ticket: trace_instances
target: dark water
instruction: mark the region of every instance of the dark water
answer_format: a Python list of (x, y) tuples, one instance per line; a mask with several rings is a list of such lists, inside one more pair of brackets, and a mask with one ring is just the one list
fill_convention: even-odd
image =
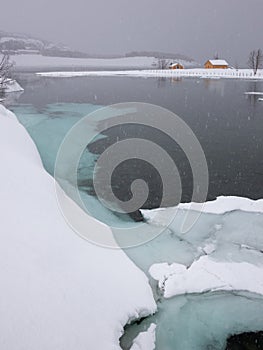
[(262, 331), (260, 332), (249, 332), (232, 336), (228, 339), (227, 344), (226, 350), (250, 350), (263, 349), (263, 333)]
[[(220, 195), (235, 195), (254, 199), (263, 198), (263, 102), (258, 100), (259, 96), (250, 96), (243, 94), (248, 91), (263, 92), (263, 83), (254, 81), (191, 79), (108, 77), (54, 78), (43, 78), (30, 74), (22, 74), (16, 77), (26, 90), (13, 105), (31, 104), (41, 111), (47, 104), (62, 103), (70, 103), (102, 105), (108, 105), (123, 102), (144, 102), (158, 105), (167, 108), (182, 118), (191, 128), (197, 137), (204, 151), (207, 161), (209, 172), (209, 185), (208, 200), (213, 199)], [(192, 186), (192, 174), (188, 160), (178, 145), (157, 132), (132, 125), (110, 129), (105, 132), (106, 138), (96, 142), (89, 147), (89, 151), (99, 154), (118, 139), (138, 136), (152, 140), (162, 146), (172, 157), (178, 166), (181, 177), (183, 190), (182, 202), (191, 200)], [(140, 161), (127, 161), (120, 166), (114, 174), (112, 185), (116, 195), (122, 199), (129, 199), (131, 182), (136, 178), (143, 178), (149, 183), (150, 195), (144, 207), (156, 207), (160, 202), (162, 187), (161, 180), (158, 174), (150, 165)], [(171, 206), (173, 201), (171, 197)]]

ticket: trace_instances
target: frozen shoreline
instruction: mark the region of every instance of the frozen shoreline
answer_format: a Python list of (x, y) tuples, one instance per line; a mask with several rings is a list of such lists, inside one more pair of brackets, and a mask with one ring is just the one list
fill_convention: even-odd
[[(120, 350), (118, 342), (124, 326), (131, 319), (146, 316), (156, 311), (156, 306), (146, 277), (127, 257), (122, 251), (114, 251), (98, 247), (82, 240), (69, 228), (58, 210), (53, 185), (53, 179), (44, 170), (38, 153), (34, 144), (23, 127), (18, 122), (13, 114), (0, 105), (1, 144), (4, 151), (1, 155), (3, 170), (1, 174), (1, 210), (3, 214), (1, 226), (0, 265), (4, 267), (1, 273), (3, 283), (0, 307), (1, 315), (4, 315), (2, 331), (4, 338), (0, 340), (1, 349), (8, 350), (17, 344), (17, 338), (9, 336), (15, 330), (22, 342), (23, 348), (70, 350), (92, 348)], [(253, 264), (253, 259), (259, 255), (260, 235), (245, 240), (240, 236), (242, 254), (239, 258), (246, 259), (248, 256), (251, 262), (245, 260), (243, 265), (237, 261), (213, 260), (213, 253), (217, 250), (216, 245), (224, 227), (220, 221), (213, 228), (208, 220), (202, 231), (195, 228), (195, 234), (199, 236), (204, 235), (205, 248), (193, 240), (207, 255), (198, 259), (189, 267), (179, 263), (169, 264), (153, 264), (150, 273), (157, 280), (167, 298), (174, 295), (222, 289), (226, 290), (243, 289), (262, 294), (262, 273), (261, 258), (258, 258), (258, 265)], [(209, 214), (223, 214), (238, 211), (263, 214), (263, 199), (255, 201), (239, 197), (219, 197), (214, 201), (203, 204), (180, 204), (179, 209), (185, 210), (192, 209)], [(154, 326), (134, 340), (134, 350), (144, 346), (154, 348)], [(152, 225), (163, 223), (153, 220), (157, 211), (165, 220), (168, 211), (176, 208), (142, 211)], [(97, 232), (104, 230), (110, 233), (109, 228), (90, 217), (91, 229)], [(233, 241), (226, 241), (228, 246), (240, 244), (234, 236)], [(226, 226), (227, 239), (232, 227)], [(232, 235), (239, 233), (238, 229), (234, 226)], [(171, 242), (176, 240), (176, 236), (171, 236)], [(19, 168), (19, 176), (13, 176)], [(72, 203), (76, 210), (81, 210)], [(256, 276), (252, 281), (249, 276)], [(14, 315), (17, 321), (14, 325)]]
[[(119, 340), (127, 321), (149, 315), (157, 310), (147, 278), (128, 258), (122, 250), (105, 249), (89, 243), (76, 235), (66, 222), (58, 207), (54, 187), (54, 180), (44, 169), (38, 152), (35, 145), (24, 128), (17, 120), (15, 115), (0, 105), (0, 122), (1, 162), (2, 166), (0, 187), (1, 193), (0, 209), (2, 214), (0, 235), (1, 241), (0, 247), (1, 285), (0, 317), (1, 329), (0, 346), (1, 350), (15, 349), (19, 343), (20, 349), (34, 349), (81, 350), (87, 349), (116, 350), (120, 349)], [(109, 228), (90, 217), (88, 226), (92, 232), (112, 234)], [(71, 199), (67, 198), (69, 204), (76, 211), (81, 210)]]
[(188, 268), (182, 264), (174, 263), (170, 265), (166, 263), (152, 265), (149, 272), (154, 279), (158, 281), (158, 284), (163, 293), (165, 298), (169, 298), (178, 295), (196, 293), (202, 293), (214, 291), (243, 291), (263, 295), (263, 287), (262, 283), (263, 277), (263, 269), (262, 264), (258, 266), (254, 264), (246, 262), (220, 261), (215, 260), (211, 257), (207, 256), (203, 256), (197, 260)]
[(141, 209), (144, 218), (150, 222), (155, 222), (155, 217), (158, 213), (158, 220), (162, 221), (162, 216), (166, 216), (168, 211), (185, 210), (191, 210), (196, 211), (201, 213), (216, 214), (225, 214), (225, 213), (239, 210), (242, 211), (256, 213), (263, 213), (263, 199), (253, 200), (248, 198), (233, 196), (220, 196), (212, 201), (208, 201), (204, 203), (193, 203), (195, 202), (187, 203), (180, 203), (177, 207), (173, 207), (153, 209)]
[(228, 79), (238, 79), (259, 80), (263, 80), (263, 70), (259, 70), (255, 76), (251, 69), (207, 69), (193, 68), (195, 69), (161, 70), (126, 70), (106, 71), (108, 70), (100, 71), (80, 71), (76, 72), (72, 71), (62, 72), (41, 72), (35, 73), (39, 76), (45, 77), (60, 78), (78, 77), (99, 76), (117, 76), (146, 77), (172, 77), (170, 78), (191, 77), (213, 79), (219, 79), (223, 78)]
[(16, 80), (11, 79), (7, 79), (3, 84), (3, 86), (2, 87), (5, 93), (20, 92), (24, 91), (24, 90)]

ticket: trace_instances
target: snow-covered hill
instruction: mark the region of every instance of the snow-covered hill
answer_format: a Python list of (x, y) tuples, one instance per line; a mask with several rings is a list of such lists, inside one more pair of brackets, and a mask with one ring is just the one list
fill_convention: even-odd
[(25, 34), (15, 33), (0, 31), (0, 51), (9, 53), (10, 54), (36, 54), (49, 56), (68, 57), (85, 57), (86, 54), (75, 51), (64, 45), (60, 44), (55, 44), (51, 42), (37, 38), (35, 38)]

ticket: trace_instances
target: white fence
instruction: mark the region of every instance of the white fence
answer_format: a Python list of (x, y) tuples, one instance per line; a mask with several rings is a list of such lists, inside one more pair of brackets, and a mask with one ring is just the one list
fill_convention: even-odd
[(168, 77), (188, 77), (211, 78), (234, 78), (251, 79), (255, 80), (256, 79), (263, 79), (263, 70), (258, 70), (256, 76), (251, 69), (238, 69), (240, 70), (232, 69), (176, 69), (174, 70), (170, 69), (168, 70), (154, 70), (144, 71), (145, 75), (153, 76)]

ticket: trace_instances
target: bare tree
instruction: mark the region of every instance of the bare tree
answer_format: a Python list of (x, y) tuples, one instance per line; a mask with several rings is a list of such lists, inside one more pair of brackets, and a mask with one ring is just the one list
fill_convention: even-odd
[(167, 60), (164, 58), (159, 58), (158, 61), (158, 68), (161, 69), (166, 69), (167, 67)]
[(9, 55), (4, 53), (2, 56), (0, 52), (0, 89), (2, 89), (4, 84), (6, 81), (10, 76), (11, 69), (13, 66), (13, 64), (11, 63)]
[(234, 68), (237, 70), (239, 70), (239, 65), (238, 61), (235, 61)]
[(216, 60), (219, 59), (219, 55), (217, 51), (216, 53), (215, 53), (213, 58)]
[(253, 70), (254, 74), (255, 76), (256, 74), (258, 69), (262, 68), (263, 62), (263, 53), (261, 49), (257, 49), (250, 52), (248, 62), (248, 66)]

